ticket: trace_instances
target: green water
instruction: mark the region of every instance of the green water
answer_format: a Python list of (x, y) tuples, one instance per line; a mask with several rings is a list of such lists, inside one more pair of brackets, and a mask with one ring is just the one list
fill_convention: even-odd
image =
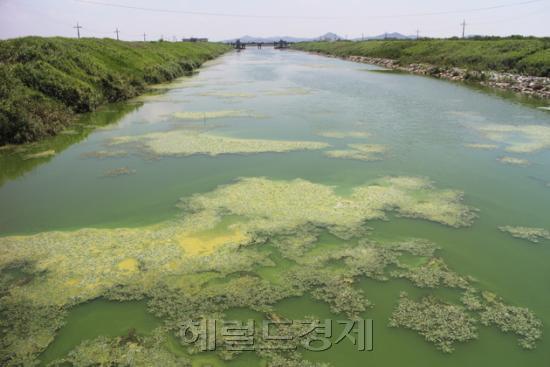
[[(136, 227), (171, 219), (180, 212), (175, 206), (180, 198), (213, 190), (240, 177), (298, 178), (333, 186), (342, 194), (370, 180), (389, 175), (430, 177), (438, 187), (465, 191), (465, 203), (481, 211), (472, 227), (455, 229), (424, 221), (397, 218), (371, 223), (373, 239), (426, 238), (442, 247), (441, 255), (455, 271), (475, 277), (480, 288), (493, 290), (511, 304), (529, 307), (544, 323), (543, 338), (534, 352), (520, 349), (515, 338), (490, 327), (479, 327), (479, 340), (457, 345), (454, 354), (444, 355), (412, 331), (385, 326), (401, 290), (415, 296), (429, 293), (403, 281), (378, 282), (364, 279), (359, 286), (376, 306), (361, 316), (374, 320), (374, 352), (356, 352), (351, 344), (341, 344), (323, 353), (304, 352), (306, 359), (330, 362), (336, 366), (399, 366), (550, 366), (550, 241), (535, 245), (500, 232), (497, 227), (505, 224), (550, 228), (550, 152), (546, 149), (528, 156), (531, 166), (519, 167), (501, 164), (496, 159), (508, 154), (499, 149), (488, 151), (466, 148), (463, 144), (486, 142), (471, 125), (491, 123), (508, 124), (550, 124), (550, 113), (512, 100), (454, 83), (400, 73), (369, 73), (379, 68), (295, 52), (264, 49), (229, 54), (205, 67), (199, 74), (167, 90), (162, 101), (113, 105), (83, 118), (77, 134), (61, 136), (20, 150), (7, 149), (0, 152), (0, 232), (2, 236), (91, 227)], [(388, 145), (389, 153), (381, 162), (368, 162), (325, 158), (321, 151), (245, 155), (198, 156), (152, 160), (137, 154), (110, 159), (84, 158), (85, 153), (104, 149), (106, 141), (114, 137), (169, 130), (190, 123), (169, 117), (175, 111), (248, 110), (263, 118), (228, 118), (198, 122), (213, 127), (215, 132), (233, 137), (325, 141), (339, 149), (358, 139), (328, 139), (314, 134), (324, 130), (366, 130), (372, 135), (365, 142)], [(124, 335), (132, 328), (145, 335), (163, 322), (148, 314), (145, 303), (116, 303), (98, 300), (76, 307), (70, 312), (66, 324), (41, 358), (45, 363), (63, 356), (82, 341), (102, 335), (109, 336)], [(306, 296), (282, 301), (275, 308), (281, 315), (298, 319), (310, 314), (323, 318), (334, 317), (327, 306)], [(250, 352), (227, 364), (210, 354), (193, 358), (195, 365), (259, 366), (263, 363)], [(273, 254), (277, 266), (257, 269), (257, 274), (267, 279), (293, 264)], [(55, 157), (22, 161), (23, 155), (55, 148)], [(134, 176), (102, 177), (106, 171), (121, 167), (136, 170)], [(328, 251), (340, 241), (327, 236), (313, 251)], [(252, 98), (225, 98), (205, 94), (215, 92), (253, 94)], [(260, 317), (246, 310), (235, 310), (231, 317), (244, 319)], [(174, 353), (185, 353), (174, 343), (170, 343)], [(111, 127), (94, 131), (89, 125)], [(452, 298), (453, 291), (437, 290)], [(284, 91), (309, 90), (307, 94)]]
[(154, 328), (159, 326), (162, 323), (152, 315), (146, 312), (146, 304), (143, 302), (128, 302), (120, 303), (101, 300), (97, 300), (90, 303), (80, 305), (73, 310), (67, 318), (66, 324), (60, 331), (55, 340), (41, 357), (42, 361), (47, 363), (52, 361), (60, 356), (64, 356), (84, 340), (96, 338), (100, 336), (112, 337), (124, 335), (127, 335), (130, 330), (135, 329), (137, 334), (146, 334), (151, 332)]

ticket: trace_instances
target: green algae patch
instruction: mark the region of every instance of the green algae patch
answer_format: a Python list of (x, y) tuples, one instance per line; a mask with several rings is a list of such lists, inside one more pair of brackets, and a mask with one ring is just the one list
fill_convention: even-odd
[(255, 139), (244, 139), (221, 136), (188, 129), (165, 132), (161, 132), (135, 136), (126, 136), (113, 138), (109, 144), (112, 146), (131, 143), (137, 144), (149, 154), (160, 156), (189, 156), (197, 154), (202, 154), (212, 156), (217, 156), (223, 154), (247, 154), (269, 152), (274, 152), (278, 153), (305, 150), (318, 150), (330, 146), (325, 143), (309, 141), (290, 141)]
[(474, 127), (479, 131), (488, 139), (507, 145), (506, 151), (517, 153), (531, 153), (550, 148), (550, 127), (542, 125), (511, 125), (492, 124), (484, 126)]
[(472, 143), (470, 144), (465, 144), (465, 147), (474, 149), (487, 150), (493, 150), (498, 148), (498, 145), (494, 144), (486, 144), (476, 143)]
[(257, 97), (254, 94), (245, 92), (241, 92), (219, 91), (211, 91), (213, 92), (208, 92), (200, 93), (199, 96), (212, 97), (217, 97), (227, 99), (241, 99), (239, 98), (245, 99)]
[(118, 167), (120, 168), (116, 168), (108, 170), (103, 173), (103, 177), (115, 177), (132, 175), (136, 173), (136, 169), (131, 169), (127, 167)]
[(347, 146), (351, 149), (341, 150), (334, 150), (325, 152), (325, 156), (332, 158), (347, 159), (367, 161), (378, 161), (382, 159), (383, 154), (387, 152), (387, 147), (383, 145), (375, 144), (350, 144)]
[(417, 332), (443, 352), (450, 353), (454, 350), (454, 344), (459, 343), (463, 343), (477, 338), (477, 333), (476, 320), (468, 314), (466, 310), (462, 307), (444, 302), (432, 296), (425, 297), (418, 301), (411, 300), (406, 293), (402, 293), (400, 297), (398, 305), (391, 316), (389, 325), (392, 327), (403, 327)]
[[(47, 232), (29, 236), (0, 237), (3, 255), (0, 259), (0, 269), (25, 263), (35, 279), (22, 285), (9, 285), (2, 297), (3, 304), (11, 305), (8, 310), (1, 310), (7, 330), (15, 330), (2, 356), (17, 366), (17, 361), (30, 361), (51, 342), (62, 323), (68, 307), (99, 297), (120, 301), (147, 299), (148, 311), (163, 319), (170, 333), (177, 332), (180, 323), (190, 319), (223, 318), (223, 314), (233, 308), (244, 308), (273, 316), (275, 304), (285, 299), (307, 295), (327, 304), (333, 313), (355, 319), (374, 305), (356, 285), (363, 276), (383, 281), (403, 277), (417, 286), (431, 288), (450, 287), (471, 291), (470, 278), (457, 275), (436, 254), (437, 246), (427, 241), (415, 239), (379, 244), (366, 239), (368, 220), (385, 219), (388, 212), (395, 212), (399, 215), (425, 219), (456, 227), (470, 225), (476, 212), (462, 203), (462, 192), (437, 189), (428, 179), (412, 177), (386, 177), (357, 187), (347, 196), (338, 195), (333, 187), (301, 180), (277, 181), (261, 178), (245, 178), (203, 194), (196, 194), (181, 201), (182, 215), (174, 220), (147, 227), (111, 229), (85, 229), (69, 232)], [(465, 340), (472, 324), (462, 316), (462, 308), (437, 301), (427, 301), (418, 305), (405, 304), (393, 319), (397, 326), (408, 327), (414, 321), (407, 321), (411, 308), (425, 315), (436, 314), (436, 327), (424, 324), (417, 330), (429, 340), (438, 332), (447, 333), (460, 322), (467, 322), (457, 332), (434, 343), (441, 349), (450, 352), (454, 343)], [(104, 361), (117, 361), (135, 353), (137, 359), (164, 352), (161, 347), (145, 337), (131, 342), (103, 338), (88, 340), (72, 351), (63, 361), (77, 366), (83, 359), (96, 363), (99, 354)], [(303, 366), (299, 353), (291, 357), (275, 352), (257, 351), (259, 357), (285, 365)], [(272, 249), (287, 261), (284, 271), (272, 272), (268, 280), (257, 269), (279, 268), (281, 259), (272, 258)], [(333, 245), (316, 249), (321, 236)], [(173, 356), (159, 354), (158, 359), (171, 363)], [(469, 295), (469, 303), (478, 298), (475, 288)], [(219, 352), (224, 359), (234, 359), (233, 353)], [(481, 300), (482, 306), (476, 312), (487, 310), (487, 301)], [(530, 323), (531, 332), (540, 331), (536, 323)], [(23, 304), (34, 305), (23, 314)], [(340, 238), (325, 235), (326, 230)], [(388, 271), (396, 267), (402, 272)], [(449, 325), (442, 323), (448, 316)], [(411, 262), (416, 257), (422, 261)]]
[(95, 158), (99, 159), (108, 158), (119, 158), (128, 156), (128, 152), (127, 152), (123, 150), (99, 150), (97, 151), (92, 151), (83, 153), (79, 156), (82, 158)]
[(468, 286), (468, 281), (448, 268), (444, 261), (440, 258), (432, 258), (419, 266), (406, 266), (402, 269), (392, 272), (392, 277), (404, 278), (408, 279), (418, 287), (425, 288), (435, 288), (439, 287), (458, 288), (466, 289)]
[(48, 158), (53, 156), (57, 153), (56, 152), (55, 150), (45, 150), (47, 151), (37, 152), (39, 153), (28, 154), (23, 156), (23, 160), (40, 159)]
[(542, 338), (542, 329), (543, 325), (541, 321), (527, 308), (508, 305), (504, 303), (495, 295), (488, 292), (484, 292), (483, 297), (487, 304), (480, 314), (482, 325), (494, 325), (503, 332), (515, 334), (518, 338), (518, 342), (519, 346), (525, 349), (534, 349), (538, 340)]
[(131, 329), (126, 336), (120, 337), (110, 338), (102, 336), (92, 340), (87, 340), (83, 342), (70, 352), (67, 357), (57, 360), (49, 365), (54, 366), (118, 366), (129, 365), (139, 367), (157, 366), (176, 367), (191, 367), (191, 363), (189, 359), (172, 353), (165, 347), (168, 336), (165, 331), (160, 328), (153, 332), (151, 336), (140, 336)]
[(176, 112), (172, 114), (172, 117), (182, 120), (204, 120), (217, 119), (237, 117), (255, 117), (255, 115), (249, 111), (243, 110), (221, 110), (219, 111), (194, 111)]
[(212, 253), (221, 246), (228, 244), (247, 244), (250, 240), (250, 236), (247, 234), (236, 228), (232, 228), (225, 233), (221, 234), (199, 233), (191, 235), (184, 235), (179, 238), (178, 239), (187, 256), (204, 256)]
[(500, 158), (499, 157), (498, 161), (504, 164), (510, 165), (521, 166), (527, 166), (531, 164), (528, 160), (514, 157), (505, 156)]
[[(392, 211), (404, 216), (421, 218), (456, 227), (469, 225), (475, 216), (475, 212), (462, 203), (462, 193), (446, 190), (437, 190), (425, 179), (392, 177), (355, 188), (351, 195), (346, 197), (337, 195), (332, 187), (301, 180), (285, 181), (274, 181), (263, 178), (247, 178), (205, 194), (195, 195), (182, 201), (185, 216), (181, 219), (143, 228), (97, 229), (85, 229), (69, 232), (45, 232), (30, 236), (0, 237), (3, 255), (0, 261), (0, 268), (14, 263), (33, 262), (36, 270), (47, 272), (41, 282), (33, 282), (22, 289), (14, 291), (13, 296), (25, 298), (26, 290), (37, 302), (48, 303), (54, 300), (62, 304), (73, 298), (89, 299), (99, 296), (104, 289), (118, 283), (123, 284), (129, 281), (144, 281), (154, 273), (137, 271), (140, 278), (127, 278), (131, 274), (118, 268), (119, 264), (129, 258), (138, 260), (140, 269), (162, 269), (168, 271), (181, 270), (185, 263), (190, 267), (187, 253), (194, 253), (193, 244), (211, 244), (210, 253), (216, 248), (218, 253), (225, 244), (240, 244), (257, 241), (270, 234), (291, 233), (301, 227), (310, 224), (325, 227), (335, 234), (347, 237), (364, 227), (364, 221), (386, 218), (386, 212)], [(209, 237), (204, 232), (216, 228), (226, 216), (236, 216), (240, 219), (223, 230)], [(216, 256), (208, 259), (212, 267), (220, 266)], [(228, 249), (225, 260), (236, 259)], [(304, 234), (308, 242), (312, 240), (305, 229)], [(421, 192), (422, 200), (416, 199)]]
[(542, 337), (542, 331), (543, 325), (542, 321), (537, 318), (533, 312), (526, 308), (506, 304), (500, 297), (493, 293), (488, 291), (480, 291), (470, 288), (463, 294), (461, 301), (469, 311), (477, 311), (481, 323), (485, 326), (495, 326), (504, 333), (516, 334), (519, 346), (525, 349), (534, 349), (537, 343)]
[[(338, 196), (332, 187), (298, 179), (291, 181), (274, 181), (263, 178), (244, 178), (234, 184), (223, 186), (210, 193), (193, 196), (182, 204), (195, 213), (228, 213), (245, 217), (248, 221), (246, 227), (255, 231), (275, 232), (284, 229), (293, 229), (309, 223), (326, 227), (336, 234), (359, 228), (365, 220), (386, 219), (385, 212), (392, 211), (401, 216), (426, 219), (455, 227), (469, 226), (475, 217), (475, 211), (462, 203), (462, 193), (457, 191), (435, 189), (428, 179), (410, 177), (386, 177), (371, 184), (356, 187), (349, 196)], [(246, 201), (241, 199), (247, 197)]]
[(139, 104), (146, 103), (174, 103), (179, 104), (187, 102), (187, 100), (180, 98), (172, 94), (167, 94), (155, 93), (153, 94), (148, 94), (139, 96), (132, 99), (127, 102), (130, 103)]
[(316, 135), (324, 137), (336, 139), (353, 138), (367, 138), (371, 135), (367, 132), (359, 131), (342, 131), (331, 130), (327, 131), (322, 131), (317, 133)]
[(536, 228), (516, 226), (502, 226), (498, 228), (503, 232), (507, 233), (516, 238), (523, 239), (534, 243), (538, 243), (545, 240), (550, 240), (550, 231), (542, 228)]
[[(158, 91), (173, 90), (177, 89), (202, 87), (206, 85), (206, 82), (196, 80), (189, 76), (183, 76), (185, 77), (178, 78), (168, 82), (151, 85), (147, 87), (149, 90)], [(197, 73), (192, 73), (195, 74)]]
[(308, 95), (312, 93), (313, 92), (309, 89), (297, 87), (291, 87), (293, 88), (288, 88), (279, 90), (267, 91), (266, 90), (265, 95), (270, 96), (295, 96)]

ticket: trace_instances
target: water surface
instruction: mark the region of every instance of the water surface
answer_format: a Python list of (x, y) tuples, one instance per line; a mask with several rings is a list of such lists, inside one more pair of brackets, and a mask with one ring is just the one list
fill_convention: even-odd
[[(22, 161), (23, 154), (5, 150), (0, 160), (0, 232), (3, 236), (92, 227), (136, 227), (171, 219), (180, 212), (175, 206), (180, 198), (209, 191), (242, 177), (264, 177), (280, 180), (300, 178), (336, 187), (343, 194), (360, 184), (388, 175), (429, 177), (438, 187), (463, 190), (467, 204), (481, 211), (472, 228), (453, 229), (424, 221), (398, 218), (372, 223), (374, 239), (427, 238), (442, 247), (442, 256), (455, 271), (475, 277), (481, 286), (497, 293), (510, 303), (530, 308), (545, 323), (543, 339), (534, 352), (518, 348), (515, 336), (504, 334), (491, 327), (480, 327), (479, 340), (459, 345), (451, 356), (443, 354), (412, 331), (388, 328), (386, 324), (401, 290), (415, 296), (427, 293), (405, 281), (382, 283), (366, 279), (359, 284), (375, 307), (362, 316), (374, 319), (375, 351), (358, 352), (346, 344), (322, 353), (306, 352), (307, 359), (330, 362), (337, 366), (392, 365), (429, 366), (541, 366), (550, 365), (550, 241), (535, 245), (500, 232), (497, 227), (506, 224), (550, 228), (550, 151), (544, 150), (528, 155), (531, 165), (525, 167), (505, 165), (496, 160), (506, 154), (502, 149), (482, 150), (465, 147), (470, 143), (488, 143), (473, 126), (487, 124), (550, 125), (550, 113), (455, 83), (400, 73), (376, 73), (377, 67), (295, 52), (264, 49), (229, 54), (205, 66), (196, 76), (179, 80), (152, 98), (107, 107), (83, 118), (76, 134), (55, 138), (28, 149), (56, 148), (55, 157)], [(215, 133), (234, 137), (328, 142), (339, 150), (351, 143), (387, 144), (388, 152), (382, 161), (370, 162), (326, 158), (321, 151), (235, 155), (149, 158), (140, 154), (104, 159), (84, 157), (87, 152), (102, 150), (111, 138), (180, 128), (185, 125), (208, 125)], [(45, 355), (46, 361), (63, 355), (79, 341), (101, 335), (124, 335), (126, 328), (133, 327), (147, 334), (157, 322), (140, 302), (121, 306), (102, 301), (77, 307)], [(283, 316), (297, 318), (312, 314), (322, 318), (334, 317), (326, 305), (305, 297), (282, 301), (276, 308)], [(238, 110), (254, 112), (255, 117), (235, 117), (189, 122), (170, 117), (173, 112)], [(316, 133), (329, 130), (369, 132), (369, 139), (330, 139)], [(105, 178), (105, 172), (122, 167), (129, 167), (136, 174)], [(230, 365), (261, 365), (255, 357), (245, 356)], [(204, 362), (223, 366), (223, 361), (209, 355), (196, 359), (197, 366)], [(128, 320), (98, 325), (92, 317)], [(86, 125), (105, 125), (104, 129), (86, 130)], [(269, 271), (258, 269), (258, 274), (269, 279)], [(251, 317), (246, 311), (234, 317)]]

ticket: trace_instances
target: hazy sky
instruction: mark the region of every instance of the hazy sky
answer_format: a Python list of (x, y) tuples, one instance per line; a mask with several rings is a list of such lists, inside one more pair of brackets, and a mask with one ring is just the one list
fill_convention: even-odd
[[(462, 19), (466, 19), (466, 34), (508, 35), (514, 34), (550, 36), (550, 0), (466, 0), (456, 1), (426, 0), (396, 0), (392, 1), (350, 0), (321, 1), (317, 0), (203, 0), (199, 1), (155, 0), (0, 0), (0, 38), (9, 38), (26, 35), (59, 36), (76, 36), (76, 30), (72, 28), (78, 22), (84, 27), (81, 31), (82, 36), (114, 37), (114, 30), (119, 27), (121, 39), (129, 40), (142, 39), (144, 31), (149, 39), (181, 37), (202, 36), (215, 40), (221, 40), (247, 35), (262, 36), (285, 35), (312, 37), (331, 32), (350, 38), (393, 32), (414, 35), (419, 28), (421, 35), (438, 37), (460, 35)], [(151, 9), (145, 10), (108, 6), (108, 4)]]

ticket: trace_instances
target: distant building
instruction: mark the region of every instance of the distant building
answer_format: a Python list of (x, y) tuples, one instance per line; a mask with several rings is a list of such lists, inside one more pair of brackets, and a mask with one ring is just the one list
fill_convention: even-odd
[(208, 38), (184, 38), (183, 37), (182, 42), (208, 42)]

